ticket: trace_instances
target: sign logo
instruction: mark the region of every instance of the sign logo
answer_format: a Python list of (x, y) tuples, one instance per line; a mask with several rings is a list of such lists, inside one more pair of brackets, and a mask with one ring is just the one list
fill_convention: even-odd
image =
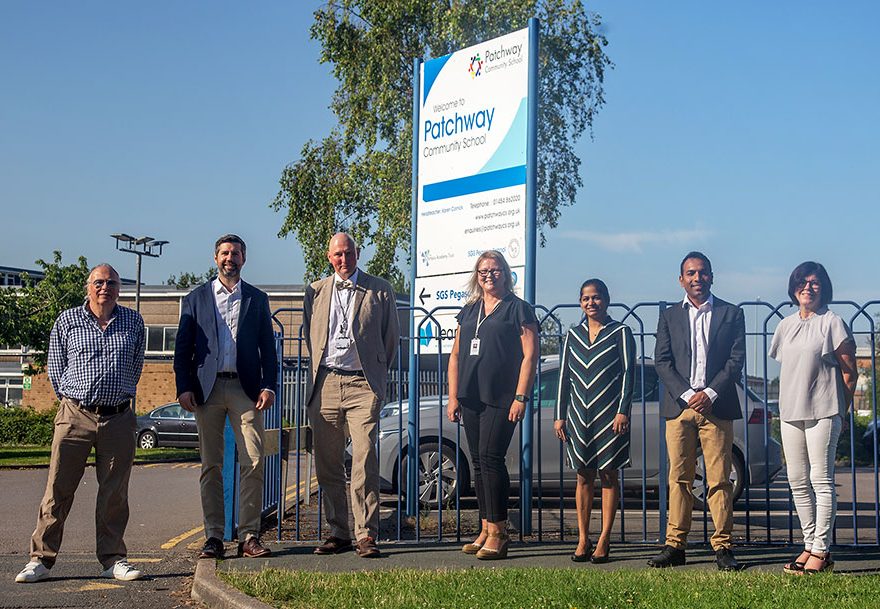
[(482, 70), (483, 62), (479, 53), (476, 54), (476, 55), (470, 58), (470, 63), (468, 71), (473, 79), (481, 75)]
[(430, 254), (430, 250), (425, 250), (421, 252), (421, 258), (425, 266), (429, 266), (431, 258)]
[(434, 337), (433, 324), (429, 322), (419, 329), (419, 341), (421, 346), (425, 347), (429, 346)]

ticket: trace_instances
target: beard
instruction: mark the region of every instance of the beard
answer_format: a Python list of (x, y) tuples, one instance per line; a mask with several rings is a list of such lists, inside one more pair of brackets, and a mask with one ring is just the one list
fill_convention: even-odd
[(236, 265), (225, 264), (219, 268), (219, 271), (223, 277), (229, 279), (233, 279), (238, 277), (240, 273), (240, 266)]

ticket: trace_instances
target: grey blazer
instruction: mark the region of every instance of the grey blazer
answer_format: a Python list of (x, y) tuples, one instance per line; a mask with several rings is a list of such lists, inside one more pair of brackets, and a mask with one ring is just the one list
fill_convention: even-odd
[[(385, 400), (388, 370), (399, 346), (400, 332), (395, 296), (391, 285), (383, 279), (369, 275), (360, 269), (352, 307), (352, 329), (355, 344), (365, 377), (371, 389), (380, 401)], [(335, 275), (314, 282), (307, 287), (304, 300), (303, 333), (310, 359), (311, 382), (306, 399), (306, 404), (310, 403), (319, 365), (327, 347), (329, 315), (334, 287)]]
[[(721, 420), (740, 420), (743, 416), (736, 386), (741, 377), (745, 356), (745, 328), (743, 310), (739, 307), (715, 297), (709, 331), (709, 349), (707, 355), (707, 386), (716, 391), (718, 395), (711, 412)], [(662, 312), (659, 318), (654, 359), (655, 367), (664, 389), (661, 398), (661, 414), (668, 419), (676, 419), (688, 405), (679, 397), (690, 388), (691, 349), (690, 326), (687, 310), (678, 301)]]

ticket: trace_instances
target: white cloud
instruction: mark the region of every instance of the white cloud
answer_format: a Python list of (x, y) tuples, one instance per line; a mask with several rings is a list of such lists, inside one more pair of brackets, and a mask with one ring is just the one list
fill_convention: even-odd
[(593, 243), (608, 251), (618, 253), (626, 252), (633, 253), (643, 253), (643, 246), (656, 245), (681, 245), (689, 249), (694, 242), (703, 242), (712, 236), (712, 231), (698, 227), (693, 229), (679, 230), (624, 232), (613, 233), (584, 230), (570, 230), (562, 231), (560, 235), (563, 238), (579, 240)]

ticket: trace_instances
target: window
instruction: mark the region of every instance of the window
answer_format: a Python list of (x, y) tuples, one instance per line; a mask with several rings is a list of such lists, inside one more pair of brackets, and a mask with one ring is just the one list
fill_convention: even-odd
[(13, 406), (18, 406), (21, 404), (23, 395), (23, 382), (21, 377), (14, 377), (10, 378), (0, 378), (0, 406), (6, 405)]
[(159, 416), (163, 419), (169, 418), (170, 419), (177, 419), (182, 418), (182, 414), (183, 410), (180, 406), (175, 404), (161, 409)]
[[(658, 383), (659, 380), (655, 369), (653, 365), (644, 365), (645, 383), (645, 402), (659, 400)], [(640, 402), (642, 399), (642, 385), (641, 380), (643, 367), (637, 360), (635, 372), (633, 394), (633, 402)]]
[[(557, 396), (559, 377), (559, 369), (554, 369), (541, 373), (540, 384), (540, 408), (555, 408)], [(534, 398), (537, 402), (538, 396), (537, 386), (534, 391)]]
[(173, 352), (175, 347), (177, 328), (176, 326), (148, 326), (147, 331), (146, 352)]

